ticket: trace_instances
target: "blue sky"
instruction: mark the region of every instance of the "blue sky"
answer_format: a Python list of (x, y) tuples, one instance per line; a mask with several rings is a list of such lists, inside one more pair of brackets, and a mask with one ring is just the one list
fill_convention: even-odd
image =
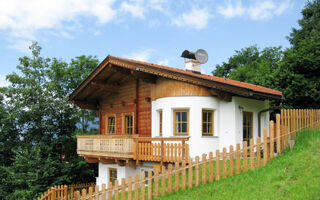
[(183, 58), (179, 57), (184, 49), (195, 51), (200, 48), (205, 49), (209, 55), (209, 61), (202, 66), (203, 73), (209, 74), (214, 69), (216, 64), (220, 64), (234, 54), (236, 50), (252, 45), (256, 45), (261, 48), (272, 46), (278, 46), (289, 47), (289, 43), (286, 38), (291, 31), (292, 27), (298, 27), (297, 19), (301, 19), (301, 11), (305, 4), (306, 0), (183, 0), (126, 0), (122, 1), (108, 0), (30, 0), (26, 1), (16, 0), (0, 0), (0, 86), (6, 85), (5, 75), (17, 71), (18, 58), (25, 55), (30, 55), (28, 48), (32, 41), (38, 41), (42, 49), (42, 56), (49, 57), (56, 57), (68, 62), (72, 58), (82, 55), (95, 55), (101, 62), (108, 54), (116, 56), (125, 57), (180, 68), (184, 68)]

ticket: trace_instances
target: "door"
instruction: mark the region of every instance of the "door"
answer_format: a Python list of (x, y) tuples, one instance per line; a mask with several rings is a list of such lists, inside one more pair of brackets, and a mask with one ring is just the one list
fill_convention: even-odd
[(243, 112), (243, 141), (247, 141), (248, 146), (250, 146), (250, 139), (252, 138), (253, 132), (253, 113), (251, 112)]

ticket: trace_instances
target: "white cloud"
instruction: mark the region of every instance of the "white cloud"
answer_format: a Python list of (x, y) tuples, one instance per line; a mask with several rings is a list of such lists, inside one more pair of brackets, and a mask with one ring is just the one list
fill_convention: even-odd
[(0, 76), (0, 87), (5, 87), (9, 85), (9, 83), (5, 78), (5, 76), (1, 75)]
[(231, 4), (231, 2), (229, 2), (229, 4), (225, 7), (219, 6), (218, 11), (221, 14), (225, 17), (228, 18), (236, 17), (237, 16), (241, 16), (245, 13), (245, 9), (242, 5), (241, 1), (237, 1), (236, 5)]
[(164, 11), (163, 5), (168, 1), (166, 0), (129, 0), (121, 3), (120, 7), (120, 11), (129, 13), (134, 17), (144, 19), (147, 12), (150, 12), (150, 10), (154, 10), (162, 12)]
[(227, 18), (231, 18), (241, 16), (248, 16), (250, 19), (255, 20), (267, 20), (273, 18), (274, 16), (278, 16), (284, 13), (291, 5), (291, 0), (277, 1), (273, 0), (269, 0), (253, 1), (254, 3), (250, 5), (244, 6), (242, 6), (242, 2), (243, 1), (239, 0), (234, 3), (231, 2), (233, 1), (229, 1), (228, 5), (224, 7), (220, 6), (217, 11), (222, 15)]
[(129, 2), (122, 2), (120, 8), (121, 11), (130, 13), (133, 16), (139, 18), (145, 18), (144, 14), (145, 10), (145, 8), (142, 0), (132, 0)]
[(63, 31), (60, 33), (62, 37), (69, 39), (74, 39), (74, 36), (67, 32)]
[(132, 59), (140, 61), (147, 61), (149, 60), (151, 55), (155, 50), (153, 49), (143, 49), (143, 50), (136, 52), (130, 53), (132, 54), (124, 55), (123, 57)]
[(31, 46), (32, 42), (28, 40), (19, 40), (12, 42), (12, 43), (11, 47), (10, 45), (9, 48), (18, 50), (26, 54), (30, 54), (30, 50), (29, 47)]
[[(0, 30), (8, 31), (10, 36), (25, 39), (34, 40), (36, 31), (46, 29), (52, 29), (61, 31), (62, 30), (67, 29), (67, 25), (63, 25), (70, 22), (77, 23), (78, 16), (91, 17), (95, 17), (98, 23), (102, 23), (103, 24), (111, 21), (116, 16), (116, 11), (112, 9), (113, 0), (98, 0), (94, 1), (88, 0), (56, 0), (52, 1), (48, 0), (30, 0), (26, 1), (16, 0), (12, 0), (8, 1), (4, 0), (0, 0)], [(72, 24), (68, 24), (68, 26), (72, 26)]]
[(159, 61), (158, 64), (161, 65), (168, 66), (169, 65), (169, 61), (166, 57), (166, 59)]
[(180, 16), (177, 19), (173, 20), (173, 24), (177, 25), (178, 26), (185, 26), (197, 29), (202, 29), (206, 27), (211, 16), (207, 9), (205, 8), (202, 9), (198, 8), (192, 8), (192, 9), (190, 12), (186, 13), (184, 13)]

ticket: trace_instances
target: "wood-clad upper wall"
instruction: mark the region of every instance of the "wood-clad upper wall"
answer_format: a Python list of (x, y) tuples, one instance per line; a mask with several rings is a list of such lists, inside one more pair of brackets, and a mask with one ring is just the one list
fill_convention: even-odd
[(138, 102), (138, 135), (145, 137), (151, 137), (151, 104), (150, 100), (151, 92), (151, 83), (146, 83), (139, 79), (138, 88), (139, 93), (138, 97), (138, 101), (136, 101), (137, 82), (134, 78), (128, 80), (120, 86), (118, 93), (110, 95), (104, 95), (100, 103), (100, 124), (101, 134), (106, 134), (106, 116), (116, 116), (116, 134), (122, 134), (123, 130), (122, 126), (123, 114), (128, 113), (133, 113), (134, 119), (134, 133), (136, 128), (136, 108)]
[(185, 82), (169, 79), (163, 78), (159, 78), (157, 79), (157, 83), (156, 85), (152, 85), (151, 96), (152, 100), (163, 97), (178, 96), (211, 96), (209, 90), (203, 87), (197, 85), (191, 84)]

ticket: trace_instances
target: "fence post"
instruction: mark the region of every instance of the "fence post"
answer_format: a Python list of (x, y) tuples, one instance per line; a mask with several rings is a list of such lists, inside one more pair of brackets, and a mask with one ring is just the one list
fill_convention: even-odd
[(148, 173), (148, 200), (152, 199), (153, 186), (152, 183), (152, 170), (149, 170)]
[(87, 199), (86, 190), (87, 189), (82, 189), (81, 200), (86, 200)]
[(111, 199), (112, 199), (112, 191), (113, 187), (112, 182), (109, 182), (108, 185), (108, 200)]
[[(80, 199), (80, 192), (79, 191), (75, 191), (74, 195), (75, 199), (76, 200)], [(104, 200), (104, 199), (103, 198), (103, 200)]]
[(183, 160), (182, 165), (182, 190), (185, 190), (186, 188), (186, 160)]
[(172, 193), (172, 164), (169, 164), (168, 167), (168, 192), (169, 194)]
[(212, 182), (213, 182), (213, 152), (210, 152), (209, 155), (209, 181)]
[(247, 146), (247, 141), (244, 141), (243, 144), (243, 171), (246, 172), (247, 172), (247, 163), (248, 165), (247, 156), (248, 151)]
[[(138, 174), (136, 174), (134, 180), (134, 199), (137, 200), (139, 199), (139, 180), (140, 182)], [(111, 198), (109, 199), (112, 199), (112, 195)]]
[(175, 191), (178, 191), (179, 187), (179, 172), (180, 174), (179, 168), (180, 170), (179, 164), (177, 161), (175, 164)]
[(51, 200), (56, 200), (56, 196), (55, 187), (51, 187)]
[(263, 132), (264, 139), (263, 144), (264, 142), (263, 147), (263, 153), (264, 161), (264, 165), (265, 167), (268, 161), (268, 155), (269, 151), (268, 148), (267, 133), (268, 135), (267, 130), (267, 128), (265, 128), (264, 127)]
[(207, 182), (206, 169), (207, 162), (206, 158), (206, 154), (202, 154), (202, 184), (205, 184)]
[(188, 187), (189, 189), (192, 188), (193, 184), (193, 164), (192, 159), (191, 157), (189, 162), (188, 169)]
[(215, 161), (216, 173), (215, 172), (216, 176), (216, 180), (218, 181), (220, 178), (220, 151), (218, 150), (216, 150), (216, 157)]
[(238, 143), (236, 146), (236, 174), (240, 174), (241, 169), (241, 165), (240, 154), (241, 153), (240, 150), (241, 152), (240, 148), (240, 144)]
[(277, 154), (280, 154), (281, 152), (281, 145), (280, 130), (280, 114), (277, 114), (276, 117), (276, 129), (277, 145)]
[(196, 156), (195, 171), (195, 185), (198, 186), (199, 184), (199, 173), (200, 175), (199, 170), (199, 156)]
[(224, 146), (223, 150), (223, 154), (222, 157), (223, 155), (222, 160), (222, 178), (226, 178), (227, 169), (226, 162), (226, 158), (227, 150)]
[(157, 198), (158, 198), (159, 192), (159, 170), (157, 167), (155, 170), (154, 182), (155, 180), (155, 188), (154, 197)]
[(261, 140), (259, 136), (257, 139), (257, 168), (260, 168), (261, 164)]
[(125, 178), (122, 178), (121, 181), (121, 200), (125, 200), (126, 198), (126, 191), (125, 182)]
[(269, 127), (270, 135), (270, 159), (272, 159), (274, 155), (274, 121), (271, 120), (270, 123), (270, 129)]
[(230, 145), (229, 150), (229, 175), (232, 176), (233, 176), (234, 170), (234, 150), (233, 145)]
[(250, 169), (253, 170), (254, 168), (254, 141), (252, 137), (250, 140)]
[(106, 200), (106, 184), (103, 183), (102, 186), (102, 195), (101, 196), (102, 200)]
[(165, 166), (162, 166), (161, 175), (162, 173), (161, 182), (161, 195), (163, 196), (165, 195), (166, 187), (166, 173)]

